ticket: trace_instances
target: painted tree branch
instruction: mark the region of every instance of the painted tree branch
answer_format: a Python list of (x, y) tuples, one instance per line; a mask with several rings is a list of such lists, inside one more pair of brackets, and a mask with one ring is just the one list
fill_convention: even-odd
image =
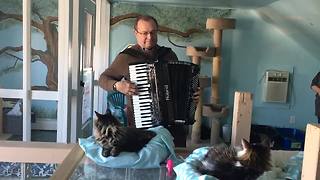
[(201, 33), (202, 31), (198, 29), (192, 28), (193, 29), (189, 29), (185, 32), (183, 32), (173, 29), (170, 28), (165, 26), (159, 26), (159, 30), (160, 32), (164, 32), (176, 34), (185, 38), (190, 37), (192, 34), (197, 33)]
[(16, 47), (9, 46), (2, 48), (0, 51), (0, 55), (6, 52), (11, 50), (12, 51), (19, 52), (17, 51), (22, 51), (23, 46), (22, 48), (22, 46)]
[(15, 62), (12, 66), (7, 68), (7, 70), (10, 70), (15, 68), (17, 64), (18, 61), (22, 61), (22, 58), (16, 56), (12, 54), (5, 52), (5, 54), (12, 57), (16, 59)]
[[(58, 33), (57, 26), (54, 22), (58, 20), (58, 17), (48, 16), (42, 16), (37, 12), (35, 12), (41, 21), (36, 21), (32, 20), (31, 23), (32, 26), (43, 32), (44, 38), (46, 42), (46, 51), (37, 50), (35, 49), (31, 49), (31, 53), (33, 57), (38, 56), (41, 62), (46, 66), (48, 71), (46, 77), (47, 89), (53, 90), (57, 90), (58, 83)], [(8, 14), (0, 11), (0, 21), (7, 19), (14, 19), (22, 22), (22, 15), (14, 14)], [(22, 46), (18, 47), (12, 47), (8, 46), (0, 50), (0, 54), (9, 50), (16, 51), (22, 51)]]
[(58, 21), (58, 17), (54, 16), (47, 16), (46, 19), (47, 21), (52, 22), (57, 22)]
[[(10, 53), (6, 52), (5, 53), (5, 54), (15, 59), (15, 62), (13, 66), (9, 67), (9, 69), (12, 69), (16, 67), (18, 61), (21, 61), (22, 63), (23, 59)], [(32, 59), (31, 63), (32, 61), (32, 63), (37, 61), (41, 61), (42, 60), (38, 58), (36, 59)]]
[[(201, 30), (197, 29), (190, 29), (185, 32), (180, 31), (164, 26), (159, 25), (159, 30), (160, 32), (164, 32), (176, 34), (180, 36), (185, 38), (189, 37), (194, 33), (198, 33), (202, 32)], [(128, 13), (128, 14), (116, 16), (117, 17), (112, 17), (110, 21), (110, 25), (113, 25), (119, 22), (127, 19), (139, 17), (138, 16), (142, 14), (134, 13)]]
[[(23, 59), (19, 57), (7, 52), (7, 51), (11, 51), (18, 52), (23, 50), (23, 46), (16, 47), (8, 46), (6, 47), (1, 49), (0, 51), (0, 55), (3, 54), (3, 53), (8, 55), (18, 60), (22, 61)], [(43, 62), (45, 61), (40, 58), (45, 56), (45, 52), (31, 48), (32, 62), (39, 61), (40, 61), (45, 64), (47, 63), (45, 62)], [(34, 61), (35, 56), (41, 57), (39, 58), (41, 59), (35, 60)]]
[[(17, 62), (19, 61), (23, 61), (23, 59), (8, 52), (6, 51), (12, 51), (17, 52), (22, 51), (23, 46), (15, 47), (8, 46), (0, 50), (0, 55), (3, 54), (5, 54), (15, 59), (15, 63), (11, 66), (3, 70), (3, 71), (7, 71), (7, 72), (15, 68), (16, 68)], [(40, 50), (32, 49), (31, 47), (31, 51), (32, 57), (31, 63), (38, 61), (42, 62), (43, 64), (47, 64), (49, 63), (45, 62), (48, 58), (44, 56), (47, 56), (46, 53)], [(34, 90), (49, 90), (49, 87), (43, 86), (32, 86), (31, 89)], [(51, 82), (54, 83), (57, 87), (57, 83), (55, 82)], [(35, 58), (38, 56), (40, 58)], [(47, 75), (47, 77), (49, 76), (51, 75)]]
[[(21, 18), (23, 18), (22, 15), (16, 14), (8, 14), (1, 11), (0, 12), (0, 21), (2, 21), (8, 19), (14, 19), (20, 21), (21, 23), (23, 19)], [(42, 30), (42, 28), (43, 28), (41, 24), (35, 21), (31, 20), (31, 25), (34, 27), (39, 28), (37, 29)]]

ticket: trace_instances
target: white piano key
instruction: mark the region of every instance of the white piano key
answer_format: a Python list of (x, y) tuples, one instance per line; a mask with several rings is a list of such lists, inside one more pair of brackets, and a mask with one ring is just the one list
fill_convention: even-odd
[(140, 104), (149, 102), (153, 102), (152, 101), (151, 99), (142, 99), (144, 100), (139, 100), (139, 102), (133, 102), (133, 104)]
[(151, 108), (150, 108), (146, 110), (141, 110), (141, 108), (138, 109), (137, 107), (135, 110), (134, 108), (134, 113), (138, 115), (139, 114), (143, 114), (147, 113), (151, 114), (152, 113), (147, 111), (152, 111)]
[(144, 107), (140, 106), (139, 107), (135, 107), (134, 109), (134, 113), (135, 112), (146, 110), (152, 110), (152, 106), (148, 106)]
[(140, 119), (134, 123), (139, 124), (151, 124), (152, 122), (151, 118), (150, 120), (142, 119)]
[(141, 122), (135, 122), (136, 127), (137, 125), (142, 126), (146, 126), (150, 125), (153, 126), (154, 124), (153, 125), (152, 121), (148, 122), (139, 123)]
[(133, 102), (133, 105), (138, 107), (142, 107), (144, 105), (151, 106), (152, 104), (152, 102)]
[(150, 92), (144, 91), (140, 92), (139, 90), (139, 96), (144, 95), (150, 95), (151, 96)]
[(143, 81), (138, 82), (138, 81), (135, 83), (139, 85), (140, 84), (148, 84), (150, 82), (147, 80), (143, 80), (145, 81)]
[(147, 122), (152, 121), (152, 117), (150, 116), (146, 117), (138, 117), (134, 120), (137, 122)]
[(142, 63), (138, 64), (135, 64), (129, 65), (129, 68), (135, 68), (139, 67), (148, 66), (148, 63)]
[(152, 109), (152, 105), (143, 106), (137, 105), (139, 106), (134, 107), (134, 111), (137, 111), (135, 112), (140, 111), (142, 110), (140, 109), (145, 109), (146, 108), (151, 110)]
[(150, 113), (146, 114), (134, 113), (136, 119), (137, 118), (151, 118), (152, 114)]
[(153, 127), (153, 125), (136, 125), (136, 128), (148, 128)]

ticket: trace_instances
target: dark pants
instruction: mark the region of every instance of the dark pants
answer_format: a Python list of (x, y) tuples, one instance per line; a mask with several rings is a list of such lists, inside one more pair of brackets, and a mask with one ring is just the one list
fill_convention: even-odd
[(318, 115), (318, 122), (320, 125), (320, 117)]
[[(187, 126), (180, 124), (182, 125), (176, 125), (168, 127), (167, 128), (173, 137), (174, 139), (174, 143), (176, 147), (186, 147), (187, 131)], [(127, 108), (126, 110), (127, 116), (128, 126), (131, 127), (135, 127), (134, 117), (133, 112), (131, 108)]]
[(187, 126), (183, 125), (175, 125), (173, 126), (167, 127), (167, 128), (172, 135), (174, 139), (175, 148), (176, 147), (186, 147), (187, 131)]

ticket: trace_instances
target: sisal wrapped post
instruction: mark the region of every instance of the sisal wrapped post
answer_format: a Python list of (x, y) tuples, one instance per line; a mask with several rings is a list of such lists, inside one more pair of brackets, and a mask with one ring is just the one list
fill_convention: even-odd
[[(208, 18), (206, 22), (206, 29), (210, 30), (213, 34), (212, 39), (213, 37), (213, 45), (215, 50), (215, 54), (213, 58), (212, 65), (211, 89), (211, 103), (214, 104), (218, 104), (220, 100), (219, 91), (219, 81), (220, 77), (221, 61), (221, 55), (222, 33), (223, 29), (234, 29), (235, 27), (235, 19), (221, 18)], [(220, 127), (220, 123), (218, 119), (212, 118), (211, 125), (211, 138), (210, 143), (213, 144), (217, 143), (219, 137)]]

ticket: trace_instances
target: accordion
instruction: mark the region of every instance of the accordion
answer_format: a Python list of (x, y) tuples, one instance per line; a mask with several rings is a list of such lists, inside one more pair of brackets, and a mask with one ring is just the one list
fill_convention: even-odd
[(198, 65), (188, 62), (179, 61), (175, 62), (157, 62), (152, 64), (146, 63), (129, 65), (129, 69), (130, 81), (136, 84), (139, 92), (138, 95), (132, 96), (133, 108), (135, 123), (136, 128), (147, 128), (161, 125), (165, 127), (176, 124), (181, 124), (190, 125), (194, 123), (194, 117), (196, 106), (192, 98), (194, 93), (197, 89), (199, 82), (198, 78), (199, 76), (200, 68)]

